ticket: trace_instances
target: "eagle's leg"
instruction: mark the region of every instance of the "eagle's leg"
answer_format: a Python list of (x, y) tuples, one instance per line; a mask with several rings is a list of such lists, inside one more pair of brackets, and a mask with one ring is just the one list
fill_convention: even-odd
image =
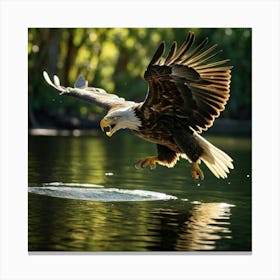
[(154, 170), (156, 167), (157, 162), (158, 164), (163, 165), (169, 167), (173, 167), (177, 161), (178, 157), (176, 152), (172, 150), (165, 146), (157, 144), (157, 146), (158, 156), (155, 156), (149, 157), (145, 159), (138, 160), (135, 165), (136, 168), (140, 167), (144, 168), (145, 167), (150, 166), (150, 170)]
[(200, 167), (199, 168), (199, 163), (197, 162), (196, 161), (193, 165), (192, 171), (192, 175), (193, 179), (197, 180), (199, 179), (203, 180), (204, 178), (204, 174)]
[(200, 160), (200, 158), (203, 153), (203, 149), (199, 144), (197, 140), (193, 137), (192, 132), (188, 131), (187, 131), (183, 128), (179, 126), (174, 130), (174, 139), (176, 143), (180, 148), (187, 156), (193, 163), (192, 173), (191, 171), (192, 176), (195, 180), (199, 179), (203, 180), (204, 176), (203, 172), (199, 166)]

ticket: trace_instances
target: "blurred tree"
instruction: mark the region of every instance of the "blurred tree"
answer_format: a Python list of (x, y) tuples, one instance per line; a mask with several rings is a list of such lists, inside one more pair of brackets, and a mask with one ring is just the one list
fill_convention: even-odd
[(30, 28), (28, 34), (28, 47), (29, 123), (31, 127), (42, 126), (58, 126), (71, 128), (80, 127), (91, 127), (97, 121), (102, 110), (94, 105), (77, 100), (58, 96), (43, 80), (42, 71), (46, 70), (50, 75), (57, 74), (60, 78), (63, 85), (73, 85), (78, 75), (84, 75), (88, 80), (90, 85), (103, 88), (109, 92), (113, 92), (130, 100), (141, 101), (146, 97), (147, 85), (143, 78), (144, 72), (153, 54), (161, 41), (165, 41), (168, 49), (174, 40), (181, 44), (190, 30), (196, 34), (196, 40), (200, 41), (205, 37), (209, 38), (209, 46), (218, 43), (218, 48), (225, 50), (219, 57), (232, 59), (230, 64), (234, 66), (232, 72), (231, 95), (230, 102), (220, 117), (238, 119), (251, 119), (251, 28), (194, 28), (190, 29), (182, 28), (96, 28), (92, 29), (82, 28), (64, 28), (60, 29), (54, 28)]

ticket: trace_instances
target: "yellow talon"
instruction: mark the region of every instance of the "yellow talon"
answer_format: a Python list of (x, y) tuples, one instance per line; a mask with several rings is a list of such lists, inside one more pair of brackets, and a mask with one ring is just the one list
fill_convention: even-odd
[(199, 179), (203, 180), (204, 178), (204, 174), (202, 170), (200, 168), (198, 162), (196, 162), (193, 164), (192, 175), (193, 179), (197, 180)]
[(145, 159), (139, 160), (136, 162), (135, 167), (137, 168), (139, 166), (142, 168), (146, 168), (144, 167), (150, 166), (151, 171), (152, 170), (156, 169), (156, 163), (158, 162), (158, 158), (155, 156), (153, 157), (149, 157)]

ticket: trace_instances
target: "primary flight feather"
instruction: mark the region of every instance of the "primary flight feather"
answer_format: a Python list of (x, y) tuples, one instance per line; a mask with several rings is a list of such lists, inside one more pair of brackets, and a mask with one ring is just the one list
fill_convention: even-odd
[(215, 60), (221, 51), (215, 51), (217, 44), (205, 49), (207, 38), (193, 48), (195, 35), (190, 32), (179, 50), (175, 41), (165, 59), (164, 56), (164, 43), (160, 44), (145, 72), (144, 77), (148, 84), (148, 90), (145, 100), (140, 103), (128, 101), (116, 95), (108, 93), (104, 90), (99, 88), (89, 87), (87, 82), (83, 77), (79, 77), (75, 84), (74, 88), (61, 86), (58, 77), (54, 75), (54, 83), (50, 79), (45, 70), (43, 74), (47, 83), (58, 90), (63, 95), (73, 96), (96, 104), (108, 110), (108, 112), (99, 124), (107, 136), (111, 136), (120, 129), (129, 129), (137, 135), (146, 140), (156, 144), (158, 155), (139, 160), (137, 166), (144, 167), (148, 166), (152, 169), (156, 168), (156, 163), (169, 167), (173, 167), (181, 156), (193, 164), (192, 175), (194, 179), (204, 179), (204, 175), (199, 166), (202, 160), (215, 176), (219, 178), (226, 178), (229, 170), (233, 168), (232, 160), (229, 156), (202, 137), (200, 133), (212, 126), (214, 121), (224, 109), (229, 97), (230, 89), (231, 67), (225, 64), (230, 60)]

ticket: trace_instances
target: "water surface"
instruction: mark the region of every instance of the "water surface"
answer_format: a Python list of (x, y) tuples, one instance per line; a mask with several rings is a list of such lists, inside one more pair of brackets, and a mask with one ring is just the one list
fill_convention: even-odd
[(29, 136), (29, 198), (28, 243), (29, 251), (81, 251), (85, 252), (148, 251), (251, 251), (251, 140), (245, 137), (207, 137), (211, 142), (226, 151), (234, 160), (235, 168), (226, 180), (217, 179), (202, 165), (206, 179), (202, 182), (195, 182), (191, 177), (191, 165), (183, 159), (172, 169), (159, 166), (155, 171), (134, 169), (134, 161), (155, 154), (156, 150), (154, 145), (129, 134), (120, 133), (111, 138), (107, 138), (103, 135), (74, 137), (65, 137)]

